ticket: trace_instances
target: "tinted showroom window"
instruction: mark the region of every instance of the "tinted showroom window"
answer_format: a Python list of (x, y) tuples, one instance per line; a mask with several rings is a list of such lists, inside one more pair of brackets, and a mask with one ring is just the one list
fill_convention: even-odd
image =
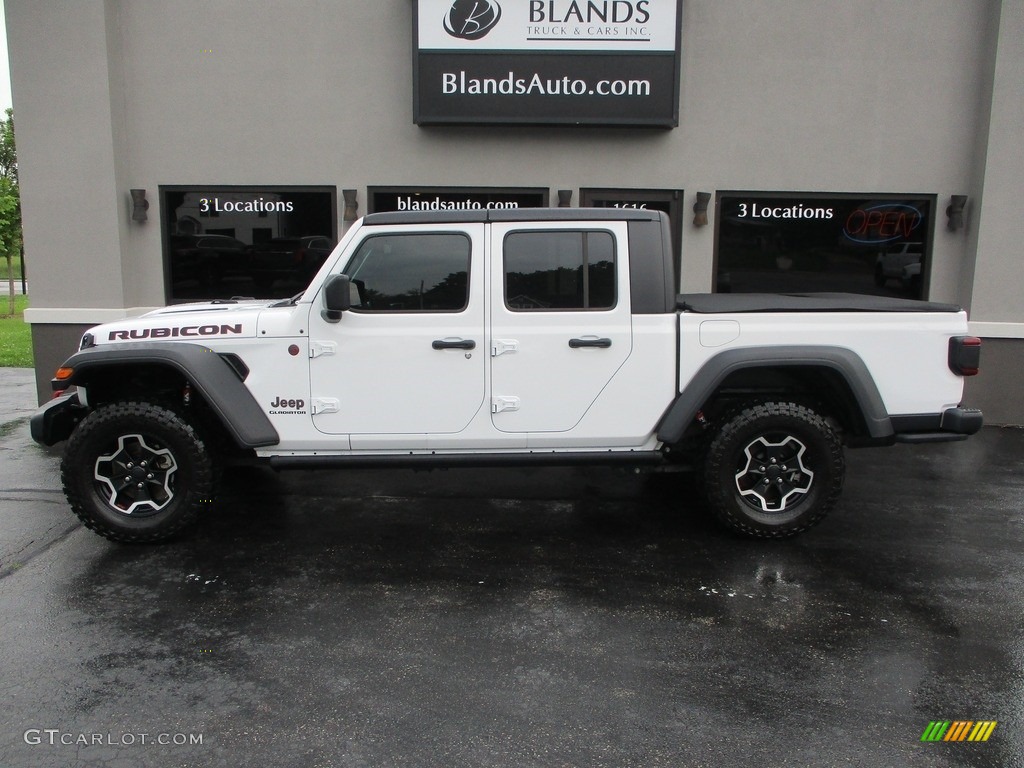
[(924, 298), (931, 245), (933, 198), (925, 196), (795, 194), (724, 192), (719, 194), (715, 290), (722, 292), (844, 292)]
[(165, 237), (165, 273), (169, 301), (186, 301), (244, 296), (267, 298), (290, 296), (304, 289), (336, 245), (336, 192), (333, 188), (161, 187), (161, 206)]
[(468, 305), (470, 254), (470, 241), (466, 235), (454, 233), (424, 233), (414, 234), (372, 236), (364, 240), (344, 271), (358, 288), (360, 302), (352, 308), (358, 311), (381, 312), (429, 312), (460, 311)]
[(573, 310), (611, 309), (616, 303), (614, 242), (611, 234), (603, 231), (559, 231), (515, 232), (508, 234), (504, 243), (505, 303), (511, 309), (517, 311)]

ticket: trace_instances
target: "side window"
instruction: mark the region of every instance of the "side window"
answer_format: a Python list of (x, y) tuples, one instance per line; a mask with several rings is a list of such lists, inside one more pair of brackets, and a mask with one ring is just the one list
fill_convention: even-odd
[(509, 309), (516, 311), (599, 310), (613, 308), (616, 302), (615, 263), (614, 239), (611, 233), (604, 231), (576, 231), (558, 230), (513, 232), (506, 236), (504, 246), (505, 301)]
[(361, 302), (352, 309), (369, 312), (450, 312), (464, 310), (468, 303), (468, 278), (470, 263), (470, 240), (466, 235), (453, 233), (416, 233), (412, 234), (369, 236), (361, 245), (344, 270), (358, 288)]

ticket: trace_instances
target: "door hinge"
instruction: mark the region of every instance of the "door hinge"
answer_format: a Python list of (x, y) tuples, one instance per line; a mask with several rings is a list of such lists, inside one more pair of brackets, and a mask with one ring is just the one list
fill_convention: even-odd
[(518, 351), (519, 345), (518, 340), (504, 339), (492, 339), (491, 346), (491, 351), (492, 357), (496, 357), (506, 353), (513, 353)]
[(519, 397), (503, 396), (493, 397), (491, 405), (492, 409), (492, 414), (508, 411), (518, 411), (520, 407), (520, 401)]
[(335, 354), (337, 347), (337, 342), (315, 341), (309, 341), (309, 354), (310, 358), (315, 358), (324, 355), (331, 355)]
[(312, 415), (328, 413), (337, 413), (340, 409), (340, 400), (336, 398), (312, 398)]

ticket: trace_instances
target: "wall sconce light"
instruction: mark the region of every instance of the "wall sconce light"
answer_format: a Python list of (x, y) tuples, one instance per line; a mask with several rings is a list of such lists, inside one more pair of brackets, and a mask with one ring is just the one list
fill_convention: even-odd
[(964, 208), (968, 199), (967, 195), (953, 195), (950, 199), (950, 205), (946, 207), (947, 227), (949, 231), (956, 231), (960, 229), (964, 226), (963, 215)]
[(696, 200), (693, 206), (693, 210), (695, 214), (693, 221), (693, 225), (697, 227), (702, 227), (708, 224), (707, 210), (712, 193), (696, 192)]
[(358, 217), (357, 189), (342, 189), (344, 204), (343, 223), (348, 224), (355, 222)]
[(146, 222), (148, 218), (149, 203), (146, 199), (146, 189), (131, 189), (130, 192), (132, 204), (132, 209), (131, 216), (132, 220), (141, 223)]
[(571, 203), (573, 194), (573, 190), (557, 190), (558, 203), (558, 207), (563, 208), (571, 207)]

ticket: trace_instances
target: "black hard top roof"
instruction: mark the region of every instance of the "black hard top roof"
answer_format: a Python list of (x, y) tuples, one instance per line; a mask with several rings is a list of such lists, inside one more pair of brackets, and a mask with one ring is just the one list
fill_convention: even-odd
[(653, 221), (665, 215), (657, 210), (614, 208), (518, 208), (514, 209), (493, 209), (402, 211), (368, 214), (363, 219), (363, 224), (368, 226), (381, 225), (481, 222), (573, 221)]

